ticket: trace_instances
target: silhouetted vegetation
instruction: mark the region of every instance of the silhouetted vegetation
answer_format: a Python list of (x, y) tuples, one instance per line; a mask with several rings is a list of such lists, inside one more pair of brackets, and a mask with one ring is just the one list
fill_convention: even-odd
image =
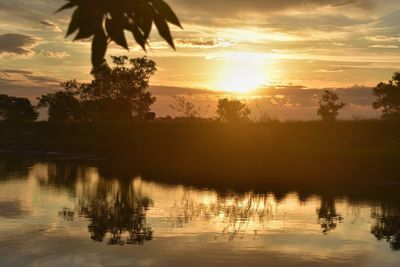
[(185, 118), (188, 118), (192, 119), (200, 117), (201, 113), (201, 112), (200, 108), (196, 108), (194, 104), (190, 102), (183, 96), (173, 96), (173, 102), (168, 106), (176, 112), (181, 116)]
[(61, 84), (65, 90), (43, 95), (39, 98), (38, 107), (48, 108), (49, 121), (86, 121), (91, 122), (96, 121), (129, 122), (135, 120), (145, 120), (149, 118), (150, 105), (154, 103), (155, 99), (148, 90), (149, 80), (156, 70), (156, 65), (152, 60), (148, 60), (146, 57), (130, 59), (124, 56), (112, 57), (113, 67), (105, 63), (102, 67), (92, 71), (93, 79), (91, 83), (79, 83), (74, 80), (68, 81)]
[(262, 124), (251, 123), (245, 124), (225, 124), (216, 122), (180, 123), (169, 122), (124, 124), (120, 123), (53, 123), (45, 122), (14, 124), (0, 123), (0, 149), (28, 152), (32, 151), (47, 151), (77, 154), (90, 154), (111, 160), (115, 166), (124, 165), (125, 161), (135, 163), (131, 166), (136, 168), (138, 173), (148, 173), (152, 177), (162, 174), (170, 174), (171, 180), (195, 175), (200, 183), (228, 183), (223, 179), (214, 179), (210, 177), (221, 176), (229, 180), (228, 186), (246, 183), (253, 187), (253, 180), (240, 181), (241, 175), (252, 176), (260, 183), (282, 179), (293, 181), (325, 182), (332, 178), (336, 181), (340, 179), (398, 179), (398, 160), (400, 156), (400, 125), (395, 121), (339, 121), (333, 125), (326, 124), (322, 122), (278, 122), (274, 121)]
[(338, 95), (333, 92), (328, 90), (324, 90), (324, 92), (319, 103), (319, 106), (317, 111), (317, 115), (321, 116), (322, 120), (330, 122), (335, 121), (339, 113), (338, 111), (344, 107), (346, 103), (340, 102), (339, 101)]
[(142, 1), (122, 0), (111, 1), (105, 0), (89, 0), (85, 1), (67, 0), (67, 3), (61, 7), (58, 11), (66, 9), (75, 8), (71, 18), (70, 24), (66, 34), (67, 36), (78, 31), (74, 40), (85, 39), (92, 37), (92, 63), (95, 68), (101, 67), (107, 48), (109, 42), (113, 41), (120, 46), (128, 50), (128, 43), (125, 37), (124, 31), (130, 31), (136, 41), (145, 51), (146, 45), (152, 28), (153, 22), (156, 27), (160, 35), (171, 47), (175, 48), (168, 23), (181, 27), (179, 20), (167, 3), (162, 0), (140, 0)]
[(237, 99), (231, 99), (226, 98), (218, 100), (217, 113), (220, 121), (229, 123), (249, 121), (250, 110), (249, 109), (245, 103)]
[(3, 94), (0, 94), (0, 119), (2, 118), (8, 121), (33, 121), (37, 119), (38, 115), (30, 101), (26, 98), (14, 97)]
[(382, 82), (377, 85), (373, 90), (373, 94), (378, 98), (373, 104), (373, 108), (382, 110), (382, 117), (385, 119), (400, 119), (400, 73), (396, 71), (393, 75), (392, 79), (388, 83)]

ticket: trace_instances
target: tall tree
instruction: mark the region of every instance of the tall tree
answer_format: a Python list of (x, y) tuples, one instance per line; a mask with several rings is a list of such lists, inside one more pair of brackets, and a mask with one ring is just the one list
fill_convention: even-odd
[(89, 83), (79, 83), (74, 80), (63, 83), (64, 90), (54, 93), (44, 95), (39, 98), (39, 107), (48, 107), (49, 120), (60, 120), (67, 121), (74, 120), (97, 121), (124, 121), (141, 120), (145, 119), (146, 115), (150, 110), (150, 105), (154, 103), (155, 99), (148, 90), (150, 77), (156, 72), (156, 66), (155, 62), (144, 57), (130, 59), (124, 55), (119, 57), (112, 57), (113, 66), (109, 66), (105, 61), (99, 68), (93, 68), (92, 72), (93, 80)]
[(14, 97), (2, 94), (0, 97), (0, 116), (6, 120), (11, 121), (33, 121), (37, 119), (38, 115), (34, 108), (29, 99), (25, 98)]
[(400, 118), (400, 72), (393, 73), (392, 79), (387, 82), (389, 83), (380, 82), (373, 90), (373, 95), (377, 97), (377, 100), (373, 104), (373, 109), (380, 109), (382, 112), (382, 117), (387, 119), (394, 118)]
[(218, 102), (218, 106), (217, 113), (221, 121), (230, 123), (248, 121), (249, 119), (250, 111), (246, 104), (238, 99), (233, 99), (223, 98), (225, 99), (220, 99)]
[(116, 0), (112, 1), (108, 0), (67, 0), (67, 3), (61, 7), (58, 11), (75, 8), (66, 35), (70, 35), (76, 32), (75, 40), (88, 38), (92, 37), (92, 64), (96, 68), (102, 64), (107, 48), (109, 42), (113, 41), (120, 46), (128, 50), (128, 45), (124, 31), (130, 31), (136, 41), (145, 51), (146, 45), (152, 28), (153, 22), (156, 27), (160, 35), (171, 47), (175, 49), (168, 23), (175, 25), (182, 28), (179, 20), (167, 3), (162, 0)]
[(105, 62), (100, 69), (93, 69), (92, 74), (93, 78), (92, 82), (83, 86), (80, 92), (80, 96), (83, 102), (85, 114), (87, 115), (89, 120), (107, 120), (130, 121), (136, 119), (143, 120), (146, 113), (150, 111), (150, 105), (154, 103), (156, 99), (151, 94), (148, 90), (149, 85), (149, 81), (156, 71), (156, 66), (155, 62), (144, 57), (130, 59), (125, 56), (112, 57), (113, 66), (111, 67)]
[(317, 111), (317, 115), (321, 116), (322, 120), (325, 121), (335, 121), (339, 113), (339, 110), (343, 108), (345, 105), (345, 103), (339, 101), (339, 97), (334, 92), (327, 90), (325, 90), (319, 102), (319, 107)]

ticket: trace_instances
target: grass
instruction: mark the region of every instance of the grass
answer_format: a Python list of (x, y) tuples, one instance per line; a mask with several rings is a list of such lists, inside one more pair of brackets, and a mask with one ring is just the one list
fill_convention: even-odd
[(4, 122), (0, 124), (0, 149), (18, 152), (25, 154), (30, 151), (48, 151), (78, 154), (90, 154), (106, 159), (100, 166), (102, 172), (121, 176), (127, 173), (134, 173), (164, 182), (181, 183), (199, 186), (243, 188), (247, 189), (274, 186), (278, 184), (294, 185), (321, 184), (336, 184), (369, 180), (396, 180), (400, 182), (399, 168), (400, 154), (400, 123), (395, 121), (367, 120), (363, 121), (339, 121), (330, 125), (319, 121), (299, 122), (283, 122), (251, 123), (231, 125), (212, 122), (206, 123), (161, 123), (133, 124), (102, 124), (56, 123), (41, 122), (12, 124)]

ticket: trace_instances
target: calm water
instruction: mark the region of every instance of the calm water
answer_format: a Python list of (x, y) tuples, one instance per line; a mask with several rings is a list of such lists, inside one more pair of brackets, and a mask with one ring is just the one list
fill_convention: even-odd
[(62, 162), (21, 162), (0, 160), (0, 266), (250, 266), (321, 266), (400, 266), (400, 203), (386, 200), (328, 196), (310, 193), (306, 196), (293, 192), (278, 195), (272, 191), (264, 194), (227, 192), (222, 194), (212, 190), (199, 190), (187, 187), (166, 185), (135, 177), (120, 179), (116, 177), (102, 177), (96, 167)]

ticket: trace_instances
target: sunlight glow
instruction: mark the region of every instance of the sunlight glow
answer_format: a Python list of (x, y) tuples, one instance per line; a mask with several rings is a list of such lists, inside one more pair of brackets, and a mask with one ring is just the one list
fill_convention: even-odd
[(248, 93), (267, 83), (265, 71), (262, 66), (256, 62), (244, 63), (239, 61), (229, 66), (222, 71), (220, 78), (217, 84), (217, 88), (228, 92), (241, 93)]

